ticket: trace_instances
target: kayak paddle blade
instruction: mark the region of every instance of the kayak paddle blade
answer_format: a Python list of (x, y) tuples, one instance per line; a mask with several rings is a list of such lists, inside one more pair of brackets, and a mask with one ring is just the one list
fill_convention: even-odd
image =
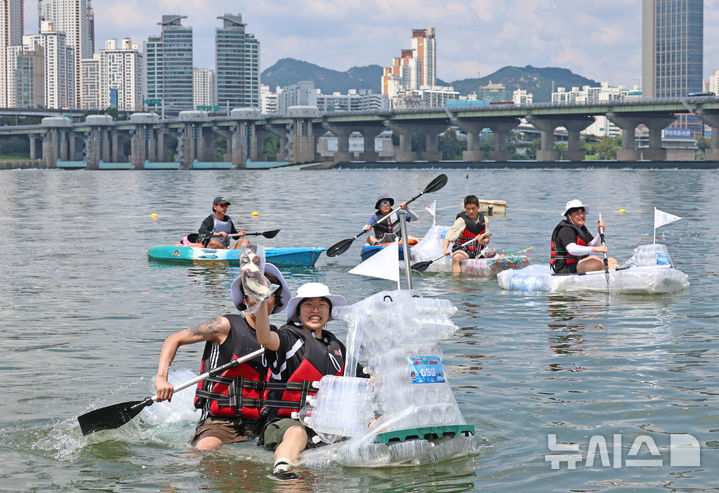
[(332, 257), (340, 255), (346, 252), (349, 248), (354, 240), (353, 238), (348, 238), (341, 241), (331, 246), (327, 249), (326, 254), (328, 257)]
[(429, 266), (434, 261), (422, 261), (417, 263), (416, 263), (411, 266), (411, 270), (422, 273), (422, 272), (426, 271)]
[(197, 233), (192, 233), (187, 235), (187, 238), (190, 243), (198, 243), (200, 239), (200, 235)]
[(445, 186), (448, 180), (447, 174), (441, 174), (429, 183), (424, 189), (423, 193), (431, 193), (439, 190)]
[(280, 231), (280, 229), (276, 229), (276, 230), (267, 231), (260, 234), (266, 238), (274, 238)]
[(113, 405), (92, 411), (78, 417), (78, 421), (82, 432), (85, 436), (98, 431), (118, 428), (132, 419), (146, 407), (155, 402), (149, 397), (142, 401), (131, 401)]

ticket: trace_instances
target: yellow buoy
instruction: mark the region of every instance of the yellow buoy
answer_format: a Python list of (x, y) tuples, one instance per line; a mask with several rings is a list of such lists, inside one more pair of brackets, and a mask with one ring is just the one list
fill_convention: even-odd
[(254, 211), (250, 214), (254, 217), (260, 216), (258, 215), (260, 214), (256, 211)]
[(623, 214), (627, 211), (624, 209), (620, 209), (619, 212), (621, 214)]
[(153, 213), (152, 212), (151, 217), (156, 218), (158, 217), (158, 214), (157, 213)]

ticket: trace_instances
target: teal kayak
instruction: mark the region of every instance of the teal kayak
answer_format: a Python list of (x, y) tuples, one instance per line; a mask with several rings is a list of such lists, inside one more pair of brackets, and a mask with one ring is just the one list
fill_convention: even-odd
[[(213, 249), (197, 247), (161, 245), (150, 248), (147, 253), (150, 260), (163, 262), (193, 264), (209, 262), (224, 262), (238, 265), (242, 249)], [(265, 247), (265, 260), (279, 267), (314, 266), (320, 255), (327, 248), (317, 247), (278, 248), (272, 247)]]

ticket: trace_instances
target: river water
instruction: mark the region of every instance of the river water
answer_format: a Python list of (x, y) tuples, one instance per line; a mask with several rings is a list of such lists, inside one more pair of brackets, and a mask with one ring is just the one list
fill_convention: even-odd
[[(612, 254), (625, 261), (637, 245), (652, 242), (653, 206), (685, 218), (657, 230), (657, 241), (666, 244), (676, 266), (688, 275), (692, 286), (686, 292), (665, 296), (571, 295), (527, 295), (500, 291), (496, 282), (438, 274), (414, 275), (414, 287), (427, 296), (448, 298), (458, 307), (456, 336), (442, 344), (449, 378), (467, 422), (474, 424), (484, 443), (480, 455), (427, 466), (309, 471), (301, 484), (285, 485), (269, 480), (271, 453), (249, 444), (230, 445), (210, 454), (194, 454), (187, 444), (194, 422), (147, 426), (135, 420), (116, 430), (82, 437), (75, 418), (91, 409), (150, 395), (162, 340), (172, 332), (233, 310), (229, 288), (238, 268), (164, 265), (147, 261), (147, 248), (175, 241), (198, 227), (216, 194), (231, 198), (233, 220), (249, 231), (283, 229), (267, 246), (328, 246), (361, 230), (381, 189), (402, 201), (421, 191), (440, 170), (219, 171), (95, 171), (22, 170), (0, 172), (0, 225), (6, 234), (0, 262), (0, 372), (3, 394), (0, 428), (0, 491), (471, 491), (483, 489), (506, 491), (708, 490), (716, 488), (719, 459), (719, 269), (715, 260), (719, 179), (715, 170), (449, 170), (447, 186), (414, 202), (421, 222), (410, 224), (410, 232), (420, 236), (432, 223), (423, 206), (436, 199), (438, 223), (450, 224), (466, 192), (510, 203), (506, 216), (491, 218), (492, 244), (499, 249), (534, 246), (533, 261), (547, 261), (550, 234), (566, 201), (577, 196), (591, 205), (590, 221), (601, 211), (607, 225), (606, 240)], [(360, 238), (344, 256), (320, 259), (316, 268), (284, 271), (292, 290), (311, 279), (324, 282), (352, 303), (378, 291), (395, 287), (391, 281), (353, 276), (346, 272), (359, 262)], [(671, 439), (688, 435), (698, 440), (700, 461), (685, 463), (672, 455)], [(562, 445), (578, 444), (581, 459), (571, 469), (565, 461), (552, 470), (552, 436)], [(182, 347), (172, 367), (198, 370), (202, 346)], [(346, 327), (334, 321), (330, 329), (344, 339)], [(593, 462), (588, 458), (589, 443), (597, 445)], [(631, 460), (657, 460), (639, 467)]]

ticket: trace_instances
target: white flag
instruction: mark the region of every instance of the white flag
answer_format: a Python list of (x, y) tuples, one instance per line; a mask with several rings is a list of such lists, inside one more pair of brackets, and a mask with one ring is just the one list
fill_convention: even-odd
[(383, 249), (349, 271), (349, 273), (354, 274), (391, 280), (399, 283), (400, 276), (399, 271), (399, 251), (398, 246), (399, 242), (395, 241)]
[(434, 217), (436, 216), (435, 212), (436, 208), (436, 200), (432, 203), (426, 206), (426, 210)]
[(676, 221), (683, 218), (678, 216), (662, 211), (654, 207), (654, 229)]

